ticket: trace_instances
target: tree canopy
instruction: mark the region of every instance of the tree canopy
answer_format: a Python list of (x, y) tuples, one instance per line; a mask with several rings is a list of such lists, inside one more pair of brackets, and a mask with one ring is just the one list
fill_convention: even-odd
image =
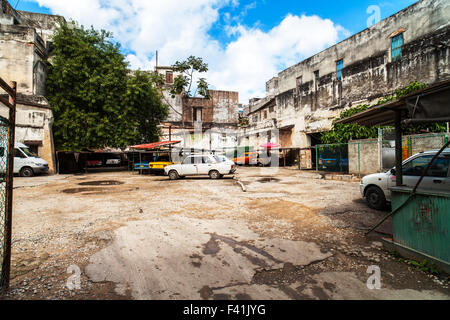
[(150, 75), (139, 71), (133, 74), (128, 68), (128, 64), (120, 51), (120, 45), (112, 41), (110, 33), (103, 30), (88, 29), (61, 24), (56, 31), (53, 40), (54, 50), (47, 81), (47, 97), (53, 108), (55, 121), (53, 127), (56, 150), (79, 151), (89, 148), (102, 148), (106, 147), (121, 148), (138, 143), (158, 140), (159, 132), (157, 125), (167, 117), (168, 113), (167, 107), (162, 103), (158, 91), (154, 88)]

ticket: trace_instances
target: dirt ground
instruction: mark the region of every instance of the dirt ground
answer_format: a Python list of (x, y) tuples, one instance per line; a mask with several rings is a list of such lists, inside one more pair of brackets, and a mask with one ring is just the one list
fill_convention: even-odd
[[(55, 176), (15, 179), (11, 288), (9, 293), (0, 299), (229, 299), (450, 299), (449, 278), (443, 275), (436, 276), (420, 271), (383, 249), (380, 241), (382, 234), (390, 232), (389, 222), (368, 238), (363, 233), (387, 213), (370, 210), (361, 198), (358, 183), (318, 179), (317, 174), (288, 169), (241, 167), (236, 176), (248, 188), (245, 193), (232, 177), (221, 180), (190, 178), (172, 181), (162, 176), (137, 175), (127, 172), (66, 176)], [(378, 266), (381, 271), (381, 289), (370, 290), (367, 285), (369, 266)], [(79, 287), (69, 289), (70, 284), (77, 284), (77, 269), (80, 273)]]

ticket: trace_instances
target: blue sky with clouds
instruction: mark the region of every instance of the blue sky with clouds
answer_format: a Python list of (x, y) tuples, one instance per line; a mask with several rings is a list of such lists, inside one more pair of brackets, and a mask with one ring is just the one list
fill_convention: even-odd
[(214, 88), (240, 91), (242, 103), (252, 96), (260, 96), (264, 94), (265, 81), (276, 75), (279, 71), (328, 47), (345, 38), (366, 28), (370, 14), (366, 10), (374, 4), (379, 8), (382, 19), (391, 15), (416, 2), (412, 0), (401, 0), (377, 2), (372, 0), (323, 1), (283, 0), (94, 0), (9, 0), (19, 10), (59, 14), (77, 20), (82, 24), (110, 30), (121, 44), (130, 64), (134, 68), (150, 69), (155, 64), (154, 51), (159, 50), (161, 63), (168, 64), (191, 55), (202, 56), (210, 65), (209, 80)]

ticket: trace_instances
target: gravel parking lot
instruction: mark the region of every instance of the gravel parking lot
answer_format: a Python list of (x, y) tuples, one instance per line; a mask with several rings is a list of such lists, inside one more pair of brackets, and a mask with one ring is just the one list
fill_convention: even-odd
[[(361, 198), (358, 183), (318, 179), (317, 174), (288, 169), (240, 167), (236, 176), (248, 188), (245, 193), (232, 177), (219, 180), (192, 178), (170, 181), (164, 176), (143, 176), (127, 172), (66, 176), (15, 178), (13, 237), (12, 280), (10, 293), (2, 299), (278, 299), (449, 299), (448, 278), (422, 272), (382, 249), (380, 232), (365, 238), (363, 233), (387, 213), (370, 210)], [(371, 290), (367, 288), (368, 268), (374, 264), (381, 269), (381, 290)], [(79, 269), (80, 285), (70, 290), (70, 284), (76, 284)], [(390, 233), (388, 223), (377, 231)]]

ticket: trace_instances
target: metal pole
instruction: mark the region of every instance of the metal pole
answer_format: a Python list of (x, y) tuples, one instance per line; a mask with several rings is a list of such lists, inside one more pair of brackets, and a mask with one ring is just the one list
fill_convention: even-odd
[(395, 114), (395, 130), (396, 144), (395, 148), (396, 160), (396, 184), (397, 186), (401, 186), (403, 185), (402, 164), (403, 160), (402, 153), (402, 137), (401, 116), (401, 111), (396, 111)]
[(360, 166), (361, 160), (360, 146), (360, 142), (358, 142), (358, 179), (361, 180), (361, 164)]
[(0, 283), (0, 287), (3, 292), (9, 289), (10, 274), (11, 256), (12, 223), (13, 201), (13, 182), (15, 139), (15, 129), (16, 107), (16, 98), (17, 82), (11, 82), (11, 87), (13, 90), (13, 95), (9, 97), (9, 101), (12, 107), (9, 111), (9, 133), (7, 165), (6, 188), (6, 212), (4, 247), (4, 256), (2, 264), (1, 277), (2, 283)]
[(379, 149), (379, 156), (380, 162), (379, 160), (380, 166), (380, 171), (383, 171), (384, 167), (383, 160), (383, 129), (379, 128), (378, 131)]
[(318, 151), (318, 147), (317, 145), (315, 146), (316, 150), (316, 171), (319, 171), (319, 162), (318, 158), (319, 159)]

